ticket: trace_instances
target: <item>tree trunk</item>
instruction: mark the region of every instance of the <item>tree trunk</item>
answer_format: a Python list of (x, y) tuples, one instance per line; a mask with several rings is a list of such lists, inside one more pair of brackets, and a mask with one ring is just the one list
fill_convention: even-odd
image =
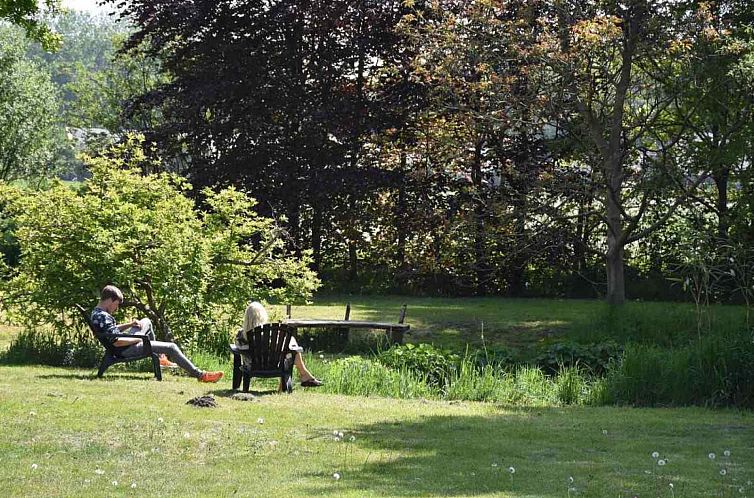
[(625, 301), (624, 254), (625, 236), (623, 228), (623, 220), (619, 204), (622, 180), (622, 161), (613, 155), (611, 162), (607, 167), (609, 172), (606, 198), (607, 206), (607, 240), (608, 248), (606, 256), (607, 282), (607, 302), (612, 305), (622, 305)]
[(396, 218), (397, 244), (395, 262), (396, 268), (401, 269), (405, 266), (405, 245), (407, 238), (407, 225), (406, 221), (406, 198), (405, 174), (407, 158), (405, 152), (401, 152), (401, 157), (400, 161), (401, 167), (399, 178), (398, 193), (398, 199), (396, 207)]
[(724, 241), (728, 239), (729, 228), (730, 224), (728, 204), (728, 187), (730, 170), (727, 166), (723, 166), (713, 172), (713, 177), (717, 190), (717, 203), (718, 225), (717, 234), (720, 240)]

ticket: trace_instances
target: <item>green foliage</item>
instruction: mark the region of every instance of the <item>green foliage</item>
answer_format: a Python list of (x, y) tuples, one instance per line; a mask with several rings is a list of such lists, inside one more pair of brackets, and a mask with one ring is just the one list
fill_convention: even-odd
[(0, 359), (3, 363), (12, 364), (34, 364), (86, 368), (93, 368), (98, 364), (103, 350), (102, 346), (89, 335), (83, 335), (75, 332), (62, 335), (57, 335), (49, 331), (37, 330), (24, 330), (11, 343), (9, 349), (0, 354)]
[(0, 180), (5, 181), (42, 176), (50, 172), (52, 158), (61, 136), (61, 130), (58, 125), (59, 97), (57, 90), (51, 81), (49, 74), (36, 63), (25, 58), (22, 43), (23, 38), (15, 28), (0, 25)]
[(31, 1), (27, 0), (0, 0), (0, 21), (6, 20), (23, 28), (28, 36), (41, 44), (44, 49), (52, 51), (58, 49), (62, 42), (61, 36), (52, 29), (42, 19), (47, 16), (53, 16), (59, 14), (61, 4), (60, 0)]
[(669, 405), (688, 405), (754, 407), (754, 343), (748, 333), (726, 338), (716, 337), (707, 338), (684, 347), (668, 350), (646, 345), (632, 345), (626, 348), (621, 362), (608, 372), (604, 382), (602, 400), (609, 403), (622, 403), (640, 406)]
[(459, 365), (461, 359), (458, 355), (426, 343), (416, 344), (396, 345), (378, 354), (376, 359), (385, 366), (399, 370), (405, 369), (421, 376), (429, 384), (435, 386), (441, 386), (445, 384), (452, 373)]
[(350, 395), (371, 396), (382, 396), (408, 399), (426, 397), (435, 397), (437, 392), (433, 387), (424, 382), (421, 376), (414, 372), (407, 369), (393, 370), (377, 362), (358, 357), (350, 357), (337, 360), (331, 365), (325, 376), (325, 392)]
[(316, 276), (307, 267), (308, 253), (301, 260), (286, 252), (274, 221), (254, 214), (255, 200), (232, 188), (217, 192), (203, 191), (205, 207), (201, 212), (187, 195), (191, 188), (185, 179), (171, 174), (140, 174), (151, 165), (142, 151), (142, 139), (135, 137), (115, 147), (105, 156), (86, 159), (93, 176), (76, 189), (59, 183), (46, 190), (36, 192), (5, 186), (1, 195), (15, 223), (15, 234), (22, 253), (21, 262), (3, 288), (12, 316), (29, 329), (46, 322), (60, 335), (72, 325), (75, 303), (89, 307), (96, 301), (99, 289), (111, 282), (126, 292), (128, 313), (150, 316), (161, 336), (179, 340), (183, 346), (196, 346), (215, 351), (224, 350), (249, 298), (306, 301), (319, 284)]
[(566, 367), (570, 368), (577, 367), (585, 369), (596, 375), (600, 375), (604, 373), (612, 362), (619, 359), (623, 349), (616, 343), (611, 341), (608, 342), (585, 345), (572, 342), (561, 342), (549, 345), (546, 349), (535, 358), (534, 363), (548, 373), (552, 374), (560, 372)]

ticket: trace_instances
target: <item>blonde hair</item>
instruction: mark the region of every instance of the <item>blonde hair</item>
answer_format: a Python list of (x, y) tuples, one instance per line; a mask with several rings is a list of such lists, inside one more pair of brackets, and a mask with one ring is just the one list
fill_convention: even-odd
[(268, 323), (269, 319), (268, 313), (260, 302), (254, 301), (247, 306), (244, 317), (243, 324), (243, 331), (248, 332), (258, 326)]

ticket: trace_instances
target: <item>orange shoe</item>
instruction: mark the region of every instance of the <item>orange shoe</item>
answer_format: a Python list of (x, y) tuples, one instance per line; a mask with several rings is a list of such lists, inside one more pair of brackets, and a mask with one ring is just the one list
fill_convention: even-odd
[(177, 364), (173, 362), (169, 361), (169, 360), (165, 354), (160, 354), (159, 359), (160, 366), (167, 367), (177, 367)]
[(220, 380), (224, 375), (222, 371), (217, 371), (213, 372), (205, 372), (198, 378), (199, 382), (214, 383)]

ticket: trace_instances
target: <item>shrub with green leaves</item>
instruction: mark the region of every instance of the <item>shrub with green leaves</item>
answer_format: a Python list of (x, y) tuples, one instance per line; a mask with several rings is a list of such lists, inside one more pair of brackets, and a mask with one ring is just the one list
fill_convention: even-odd
[(608, 341), (608, 342), (586, 345), (570, 342), (561, 342), (550, 345), (535, 358), (534, 362), (545, 372), (549, 374), (556, 374), (565, 367), (577, 366), (587, 370), (596, 375), (603, 374), (611, 363), (619, 359), (623, 349), (616, 342)]
[(145, 174), (141, 172), (160, 170), (143, 152), (141, 138), (132, 137), (99, 158), (85, 157), (93, 177), (75, 188), (56, 182), (47, 190), (35, 191), (4, 185), (0, 190), (0, 201), (7, 216), (11, 217), (21, 254), (19, 265), (12, 269), (2, 285), (3, 299), (12, 318), (30, 330), (48, 325), (60, 335), (76, 324), (83, 326), (73, 305), (80, 304), (90, 309), (96, 303), (100, 289), (107, 284), (118, 285), (127, 296), (120, 317), (147, 316), (154, 322), (159, 336), (177, 340), (183, 345), (218, 351), (225, 348), (232, 332), (239, 326), (248, 299), (306, 301), (320, 283), (308, 266), (310, 254), (298, 258), (286, 250), (274, 220), (258, 216), (254, 211), (255, 200), (232, 187), (218, 192), (203, 189), (201, 210), (188, 194), (192, 186), (183, 178), (169, 173)]
[(388, 367), (399, 370), (403, 369), (413, 372), (422, 376), (429, 385), (440, 386), (445, 384), (453, 371), (455, 371), (460, 363), (461, 359), (458, 355), (442, 349), (437, 348), (430, 344), (423, 343), (416, 345), (412, 344), (396, 345), (379, 353), (376, 360)]

